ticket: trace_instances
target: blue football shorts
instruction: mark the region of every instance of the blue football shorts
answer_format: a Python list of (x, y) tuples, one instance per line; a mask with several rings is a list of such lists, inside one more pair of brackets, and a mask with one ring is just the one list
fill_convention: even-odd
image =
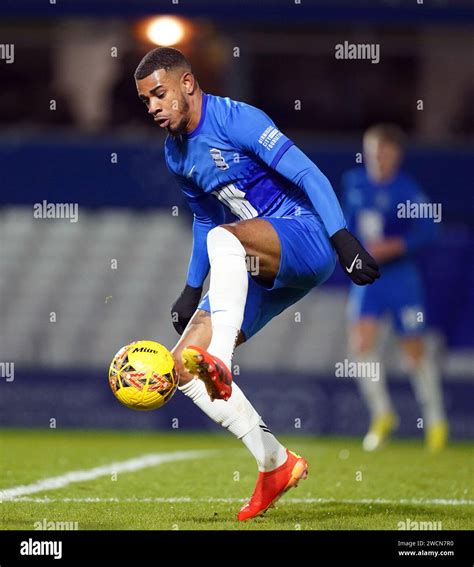
[(401, 261), (381, 268), (381, 278), (371, 285), (363, 286), (352, 285), (347, 306), (348, 310), (348, 319), (353, 322), (368, 317), (378, 319), (388, 314), (391, 318), (396, 334), (403, 336), (415, 336), (423, 333), (426, 325), (426, 316), (424, 292), (422, 282), (418, 271), (413, 262)]
[[(336, 254), (332, 246), (327, 233), (318, 217), (308, 212), (300, 215), (281, 217), (260, 217), (272, 224), (279, 237), (281, 249), (280, 265), (278, 273), (270, 289), (255, 281), (250, 272), (247, 299), (245, 307), (242, 329), (247, 340), (254, 335), (272, 319), (302, 298), (312, 289), (320, 285), (329, 278), (335, 268)], [(210, 312), (209, 297), (207, 292), (197, 308)]]

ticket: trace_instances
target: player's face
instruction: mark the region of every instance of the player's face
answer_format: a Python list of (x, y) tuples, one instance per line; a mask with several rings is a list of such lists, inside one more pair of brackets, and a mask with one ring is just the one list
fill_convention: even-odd
[(377, 138), (373, 136), (365, 136), (363, 144), (365, 165), (370, 178), (377, 182), (384, 182), (388, 181), (394, 177), (400, 165), (402, 156), (401, 148), (395, 143)]
[(163, 69), (159, 69), (143, 79), (136, 81), (137, 90), (140, 99), (144, 102), (147, 107), (148, 111), (161, 128), (165, 128), (172, 135), (177, 136), (185, 133), (190, 120), (189, 104), (187, 98), (187, 76), (191, 73), (184, 73), (177, 70), (173, 72), (168, 72)]

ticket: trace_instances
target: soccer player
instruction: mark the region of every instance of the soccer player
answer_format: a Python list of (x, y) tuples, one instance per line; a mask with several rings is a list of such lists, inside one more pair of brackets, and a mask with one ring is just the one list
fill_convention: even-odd
[[(379, 276), (377, 264), (348, 230), (338, 201), (329, 182), (312, 161), (285, 136), (265, 113), (245, 103), (204, 93), (199, 86), (184, 55), (174, 48), (157, 48), (145, 55), (134, 73), (138, 94), (157, 124), (169, 133), (165, 143), (165, 159), (193, 211), (193, 244), (185, 288), (172, 308), (174, 326), (182, 336), (173, 351), (180, 374), (180, 390), (210, 417), (240, 439), (256, 459), (259, 473), (253, 496), (237, 515), (241, 521), (263, 514), (283, 493), (307, 476), (308, 466), (305, 459), (288, 450), (276, 439), (238, 386), (232, 383), (232, 358), (235, 347), (255, 335), (266, 323), (327, 279), (335, 267), (336, 252), (349, 277), (359, 285), (371, 283)], [(210, 269), (210, 291), (201, 299), (202, 287)], [(254, 258), (253, 270), (247, 272), (246, 258)]]
[(375, 285), (363, 288), (352, 286), (348, 304), (349, 334), (349, 351), (360, 362), (378, 362), (380, 370), (378, 380), (358, 377), (358, 385), (371, 415), (371, 424), (362, 446), (369, 451), (377, 449), (397, 425), (398, 421), (386, 385), (383, 366), (377, 354), (377, 338), (379, 334), (381, 317), (390, 313), (421, 410), (427, 446), (433, 453), (443, 448), (447, 439), (447, 424), (443, 405), (438, 368), (425, 348), (423, 337), (425, 326), (425, 303), (420, 275), (416, 264), (415, 253), (422, 247), (431, 243), (437, 235), (433, 218), (407, 218), (399, 212), (407, 203), (417, 205), (429, 202), (416, 183), (400, 169), (403, 156), (403, 133), (397, 126), (380, 124), (367, 129), (363, 138), (364, 165), (345, 173), (342, 180), (343, 192), (343, 207), (348, 226), (358, 237), (381, 267), (382, 278)]

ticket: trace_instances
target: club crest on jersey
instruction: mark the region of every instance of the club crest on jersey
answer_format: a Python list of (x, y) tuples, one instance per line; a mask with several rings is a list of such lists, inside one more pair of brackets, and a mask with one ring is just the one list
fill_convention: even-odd
[(210, 151), (211, 156), (217, 168), (221, 170), (226, 170), (230, 167), (229, 166), (226, 162), (219, 149), (213, 148)]

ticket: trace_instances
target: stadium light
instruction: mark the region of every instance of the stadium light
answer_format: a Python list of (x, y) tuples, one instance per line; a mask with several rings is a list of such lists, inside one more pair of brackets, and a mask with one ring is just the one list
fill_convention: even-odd
[(185, 34), (185, 27), (179, 18), (171, 16), (161, 16), (151, 19), (147, 24), (146, 31), (146, 35), (149, 41), (157, 45), (164, 46), (171, 46), (180, 42), (183, 38)]

